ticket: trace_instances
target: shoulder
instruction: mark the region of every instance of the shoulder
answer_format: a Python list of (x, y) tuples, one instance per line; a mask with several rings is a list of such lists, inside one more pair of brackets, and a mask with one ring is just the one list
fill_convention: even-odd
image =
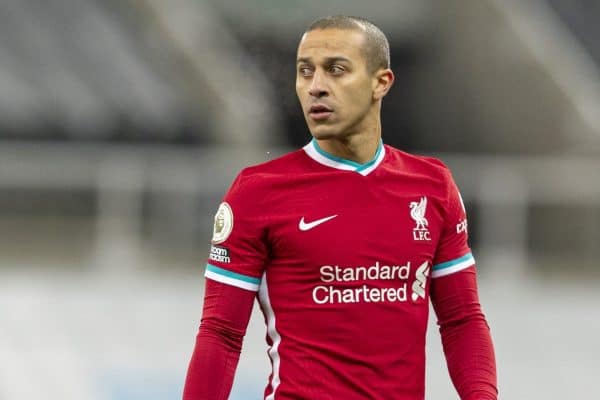
[(261, 163), (246, 167), (240, 172), (239, 176), (246, 180), (260, 179), (267, 177), (275, 177), (298, 171), (303, 168), (306, 161), (306, 157), (303, 150), (299, 149), (285, 154), (274, 159)]
[(395, 168), (399, 168), (405, 172), (414, 174), (425, 175), (430, 178), (437, 179), (444, 181), (451, 180), (451, 172), (449, 168), (444, 162), (437, 158), (433, 157), (408, 153), (390, 146), (386, 145), (386, 149), (390, 162)]
[(286, 181), (292, 175), (303, 171), (306, 167), (306, 155), (302, 149), (290, 152), (271, 160), (262, 163), (249, 166), (241, 170), (232, 185), (231, 191), (261, 191), (272, 186), (275, 182)]

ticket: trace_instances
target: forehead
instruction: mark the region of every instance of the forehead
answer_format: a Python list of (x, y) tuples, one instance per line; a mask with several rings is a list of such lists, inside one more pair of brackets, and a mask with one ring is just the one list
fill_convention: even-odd
[(364, 35), (361, 31), (352, 29), (317, 29), (304, 34), (298, 46), (297, 58), (310, 58), (316, 62), (320, 58), (326, 58), (342, 56), (351, 60), (363, 57)]

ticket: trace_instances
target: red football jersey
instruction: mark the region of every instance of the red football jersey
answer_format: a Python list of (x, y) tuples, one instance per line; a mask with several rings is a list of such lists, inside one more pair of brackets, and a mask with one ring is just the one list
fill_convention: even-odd
[(302, 149), (260, 165), (244, 169), (235, 180), (216, 214), (213, 240), (205, 277), (256, 292), (265, 317), (272, 370), (264, 399), (301, 399), (338, 400), (366, 399), (423, 400), (425, 379), (425, 344), (431, 279), (470, 267), (475, 263), (467, 243), (466, 216), (460, 195), (448, 169), (436, 159), (411, 155), (381, 143), (373, 160), (362, 164), (338, 158), (323, 151), (314, 140)]

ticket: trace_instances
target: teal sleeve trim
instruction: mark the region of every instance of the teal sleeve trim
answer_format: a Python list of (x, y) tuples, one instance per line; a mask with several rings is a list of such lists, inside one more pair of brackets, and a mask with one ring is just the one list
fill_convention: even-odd
[(250, 283), (258, 285), (260, 283), (260, 279), (236, 273), (207, 263), (206, 270), (220, 275)]
[(437, 264), (433, 266), (433, 270), (439, 270), (451, 267), (467, 261), (473, 258), (472, 253), (471, 254), (470, 252), (465, 255), (459, 258), (445, 262), (438, 264)]

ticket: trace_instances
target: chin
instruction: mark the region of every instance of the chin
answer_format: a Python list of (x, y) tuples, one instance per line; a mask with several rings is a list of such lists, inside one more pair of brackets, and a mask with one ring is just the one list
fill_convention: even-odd
[(310, 131), (313, 137), (318, 140), (325, 140), (335, 138), (340, 136), (338, 130), (334, 129), (333, 127), (325, 126), (316, 126), (310, 128)]

